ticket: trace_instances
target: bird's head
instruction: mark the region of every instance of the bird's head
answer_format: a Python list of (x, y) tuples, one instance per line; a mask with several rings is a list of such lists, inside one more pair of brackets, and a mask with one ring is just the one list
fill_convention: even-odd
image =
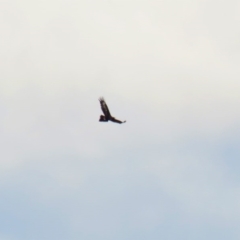
[(99, 121), (106, 121), (106, 117), (102, 115), (100, 115), (100, 117)]

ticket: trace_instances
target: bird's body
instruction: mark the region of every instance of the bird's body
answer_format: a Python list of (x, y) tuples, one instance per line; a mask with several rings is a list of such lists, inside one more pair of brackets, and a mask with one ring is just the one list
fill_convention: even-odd
[(106, 103), (103, 97), (99, 98), (100, 103), (102, 111), (103, 111), (104, 115), (100, 115), (100, 117), (99, 121), (103, 122), (107, 122), (110, 121), (115, 122), (121, 124), (121, 123), (125, 123), (127, 121), (121, 121), (111, 116), (110, 112)]

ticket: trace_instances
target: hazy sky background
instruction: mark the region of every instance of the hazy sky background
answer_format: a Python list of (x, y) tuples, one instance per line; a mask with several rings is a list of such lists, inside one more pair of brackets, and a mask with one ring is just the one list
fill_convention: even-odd
[[(1, 1), (0, 3), (0, 140), (1, 144), (0, 159), (0, 240), (157, 240), (161, 239), (168, 240), (215, 240), (240, 239), (240, 152), (239, 148), (240, 132), (240, 1), (194, 0), (169, 1), (145, 0), (110, 0), (106, 1), (88, 0), (43, 0), (39, 1), (21, 0)], [(98, 99), (104, 95), (113, 116), (128, 122), (122, 125), (97, 122), (101, 113)]]

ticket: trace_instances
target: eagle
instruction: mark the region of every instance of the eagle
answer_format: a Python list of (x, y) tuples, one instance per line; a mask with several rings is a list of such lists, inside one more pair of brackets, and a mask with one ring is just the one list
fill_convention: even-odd
[(110, 121), (115, 122), (121, 124), (127, 122), (125, 121), (121, 121), (117, 119), (112, 116), (111, 115), (107, 105), (103, 97), (100, 97), (99, 99), (102, 111), (103, 111), (104, 115), (100, 115), (100, 117), (99, 121), (101, 122), (105, 122)]

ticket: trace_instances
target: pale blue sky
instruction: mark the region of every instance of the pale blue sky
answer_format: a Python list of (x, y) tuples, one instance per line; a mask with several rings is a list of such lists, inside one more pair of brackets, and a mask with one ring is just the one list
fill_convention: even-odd
[[(13, 0), (0, 2), (0, 26), (1, 30), (0, 45), (0, 144), (0, 240), (146, 240), (177, 240), (215, 240), (240, 239), (240, 184), (239, 169), (240, 113), (239, 109), (240, 71), (240, 25), (240, 1), (203, 1), (199, 0), (185, 1), (161, 1), (151, 0), (145, 1), (121, 0), (97, 1), (53, 0), (43, 1)], [(99, 96), (104, 96), (113, 115), (128, 122), (122, 125), (98, 122), (101, 112), (98, 100)]]

